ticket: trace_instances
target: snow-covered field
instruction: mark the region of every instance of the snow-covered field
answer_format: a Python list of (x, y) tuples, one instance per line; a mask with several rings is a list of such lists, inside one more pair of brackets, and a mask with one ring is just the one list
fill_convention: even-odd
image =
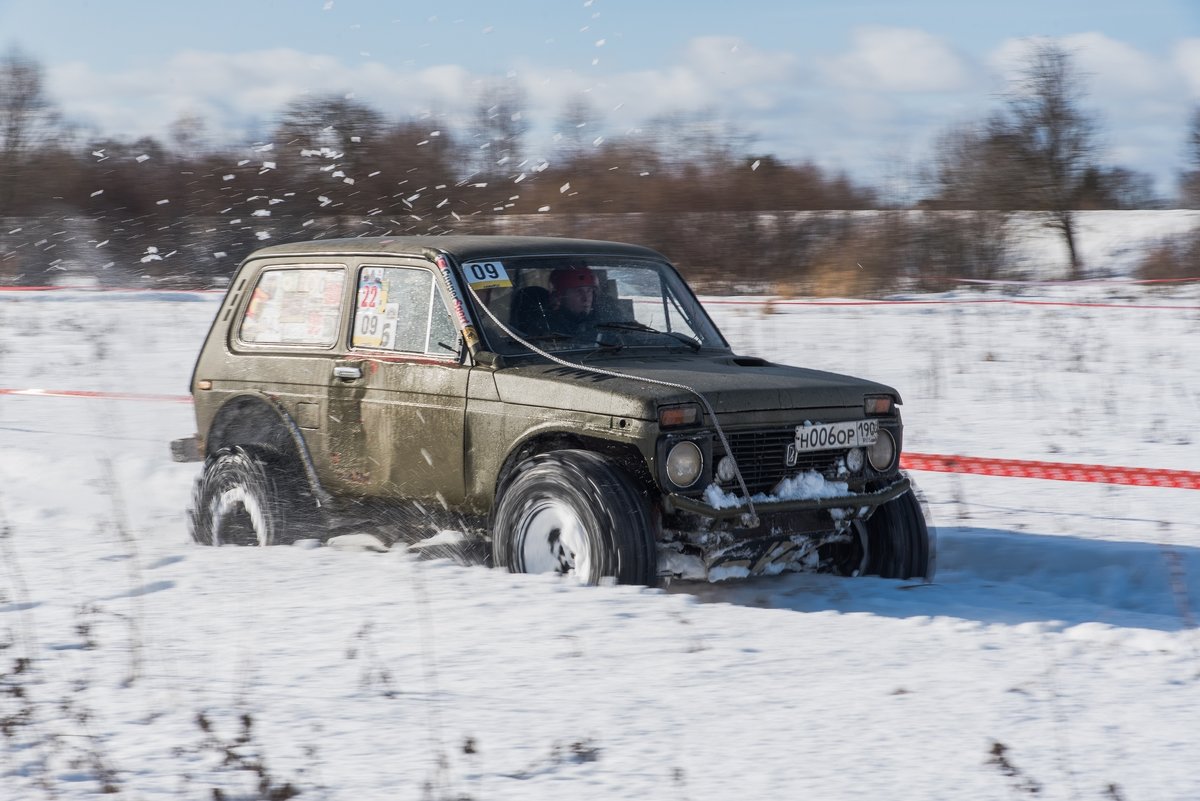
[[(1200, 797), (1200, 631), (1200, 491), (917, 473), (940, 536), (939, 572), (935, 584), (795, 575), (714, 585), (675, 583), (667, 591), (621, 587), (582, 588), (558, 580), (337, 548), (207, 549), (188, 544), (183, 514), (198, 466), (169, 462), (166, 442), (193, 431), (190, 406), (179, 402), (0, 396), (0, 800), (91, 798), (108, 786), (129, 798), (281, 798), (288, 782), (306, 798), (339, 799), (1011, 799), (1193, 800)], [(1200, 286), (1157, 289), (1095, 284), (1023, 290), (1018, 299), (1123, 304), (1127, 307), (1011, 304), (1012, 292), (920, 298), (962, 302), (867, 306), (712, 304), (719, 323), (739, 352), (881, 379), (901, 389), (910, 451), (1195, 470), (1200, 437)], [(63, 293), (0, 295), (0, 387), (185, 394), (194, 355), (218, 302), (217, 296)]]

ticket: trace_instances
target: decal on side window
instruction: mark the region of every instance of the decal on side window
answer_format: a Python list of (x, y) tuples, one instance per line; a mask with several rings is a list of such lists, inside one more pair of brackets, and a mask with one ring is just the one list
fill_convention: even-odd
[(444, 303), (436, 288), (433, 273), (426, 269), (414, 267), (386, 267), (368, 266), (362, 268), (359, 274), (352, 339), (352, 347), (436, 355), (442, 357), (457, 354), (457, 335)]
[(244, 342), (256, 344), (273, 344), (329, 346), (336, 343), (340, 316), (340, 301), (346, 272), (340, 267), (325, 268), (275, 268), (264, 270), (252, 293), (239, 329), (239, 337)]

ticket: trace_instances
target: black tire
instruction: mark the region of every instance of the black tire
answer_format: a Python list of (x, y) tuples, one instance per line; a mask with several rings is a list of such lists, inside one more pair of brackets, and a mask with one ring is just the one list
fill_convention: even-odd
[(535, 456), (520, 464), (502, 490), (495, 513), (492, 542), (493, 564), (516, 573), (537, 572), (574, 573), (581, 583), (594, 584), (610, 578), (621, 584), (653, 585), (657, 577), (657, 553), (654, 518), (643, 495), (626, 472), (603, 456), (583, 450), (561, 450)]
[(909, 491), (878, 508), (865, 524), (867, 552), (865, 574), (897, 579), (932, 578), (931, 541), (924, 513), (914, 491)]
[(268, 545), (289, 544), (316, 532), (317, 506), (304, 477), (294, 462), (271, 450), (248, 446), (235, 446), (223, 449), (206, 460), (203, 472), (196, 482), (189, 518), (191, 536), (197, 543), (205, 545)]

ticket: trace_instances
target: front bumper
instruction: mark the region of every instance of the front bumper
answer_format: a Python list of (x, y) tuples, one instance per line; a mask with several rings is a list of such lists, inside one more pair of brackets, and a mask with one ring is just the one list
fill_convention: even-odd
[(855, 540), (864, 536), (861, 523), (867, 520), (878, 508), (912, 490), (912, 482), (903, 474), (881, 489), (833, 497), (802, 500), (756, 500), (753, 515), (746, 503), (728, 508), (715, 508), (702, 499), (673, 495), (664, 496), (664, 511), (673, 513), (658, 544), (659, 575), (712, 581), (727, 578), (772, 574), (785, 571), (828, 572), (850, 575), (863, 566), (840, 564), (837, 554), (853, 550)]
[[(796, 500), (761, 501), (753, 504), (754, 512), (758, 517), (778, 514), (827, 510), (844, 510), (843, 519), (867, 518), (874, 509), (902, 495), (911, 489), (911, 481), (905, 476), (900, 476), (897, 480), (882, 489), (871, 492), (824, 498)], [(759, 522), (752, 519), (749, 506), (744, 502), (740, 505), (727, 508), (715, 508), (702, 499), (671, 493), (664, 497), (664, 510), (686, 512), (716, 521), (740, 520), (743, 528), (756, 528)]]

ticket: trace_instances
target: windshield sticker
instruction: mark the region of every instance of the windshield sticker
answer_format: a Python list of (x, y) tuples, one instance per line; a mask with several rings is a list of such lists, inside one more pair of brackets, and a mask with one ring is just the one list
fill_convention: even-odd
[(472, 288), (477, 290), (481, 289), (512, 286), (512, 282), (505, 270), (502, 263), (498, 261), (489, 261), (487, 262), (468, 262), (463, 265), (463, 269), (467, 282)]

